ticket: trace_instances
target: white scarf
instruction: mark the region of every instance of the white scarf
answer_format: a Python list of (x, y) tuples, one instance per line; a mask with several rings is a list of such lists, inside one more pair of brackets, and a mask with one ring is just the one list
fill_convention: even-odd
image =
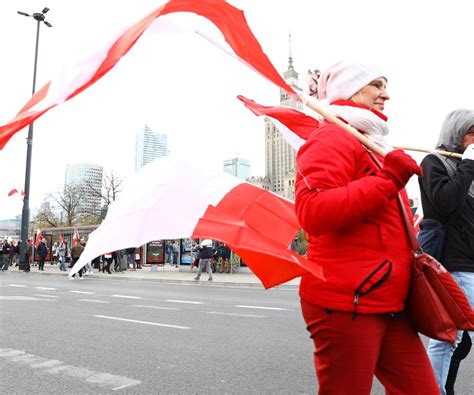
[(385, 137), (389, 132), (389, 128), (387, 122), (369, 110), (353, 106), (329, 105), (330, 111), (347, 122), (352, 126), (358, 130), (364, 132), (365, 136), (389, 152), (395, 149), (386, 141)]

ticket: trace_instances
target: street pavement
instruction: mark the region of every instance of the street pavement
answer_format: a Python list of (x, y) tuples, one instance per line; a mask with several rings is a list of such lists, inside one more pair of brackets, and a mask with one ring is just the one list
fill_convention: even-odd
[[(299, 300), (295, 283), (277, 289), (263, 290), (253, 275), (246, 273), (227, 275), (215, 274), (215, 282), (209, 283), (205, 274), (198, 283), (193, 280), (195, 273), (165, 269), (157, 274), (148, 270), (108, 275), (96, 274), (72, 281), (54, 267), (45, 267), (45, 272), (32, 271), (28, 274), (16, 270), (0, 273), (0, 370), (0, 389), (3, 394), (90, 394), (105, 393), (148, 394), (152, 393), (241, 394), (314, 394), (317, 388), (313, 365), (312, 348), (299, 307)], [(474, 394), (474, 359), (472, 353), (461, 365), (456, 394)], [(382, 387), (375, 380), (372, 394), (384, 394)]]
[[(213, 282), (207, 281), (208, 275), (205, 271), (198, 282), (193, 279), (196, 276), (197, 268), (190, 270), (190, 266), (183, 266), (176, 268), (168, 264), (164, 265), (159, 265), (153, 268), (148, 266), (136, 271), (126, 270), (110, 274), (98, 272), (95, 268), (93, 276), (98, 279), (124, 279), (132, 281), (154, 281), (178, 284), (192, 284), (204, 286), (238, 286), (263, 288), (259, 279), (251, 272), (246, 268), (238, 268), (236, 272), (232, 273), (213, 273)], [(54, 275), (67, 276), (70, 270), (68, 267), (67, 272), (60, 271), (57, 264), (53, 265), (46, 263), (43, 272), (38, 271), (38, 266), (32, 266), (29, 275)], [(297, 289), (301, 278), (297, 278), (274, 288)], [(18, 272), (18, 269), (10, 267), (8, 271)]]

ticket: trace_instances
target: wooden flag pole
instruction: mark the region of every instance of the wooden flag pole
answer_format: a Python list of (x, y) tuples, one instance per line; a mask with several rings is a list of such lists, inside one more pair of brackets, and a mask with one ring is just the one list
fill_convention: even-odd
[(462, 158), (462, 154), (452, 152), (448, 151), (433, 149), (429, 149), (417, 147), (403, 146), (397, 146), (394, 148), (396, 148), (409, 151), (415, 151), (420, 152), (431, 153), (436, 152), (442, 155), (449, 157)]
[[(306, 97), (298, 93), (297, 99), (301, 102), (318, 113), (330, 122), (340, 126), (351, 134), (356, 138), (364, 145), (380, 155), (384, 157), (388, 152), (366, 137), (356, 129), (342, 121), (333, 114), (318, 104), (314, 99)], [(427, 153), (436, 152), (449, 157), (462, 158), (462, 154), (446, 151), (421, 148), (404, 146), (397, 146), (394, 148), (411, 151), (425, 152)]]

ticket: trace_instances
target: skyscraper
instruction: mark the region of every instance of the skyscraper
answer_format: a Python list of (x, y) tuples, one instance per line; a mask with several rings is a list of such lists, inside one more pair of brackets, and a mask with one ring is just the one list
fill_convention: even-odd
[(90, 162), (82, 162), (71, 165), (67, 165), (65, 176), (65, 187), (74, 186), (83, 187), (83, 196), (81, 200), (81, 208), (87, 213), (96, 213), (100, 212), (101, 204), (102, 181), (103, 175), (103, 166)]
[(233, 175), (241, 179), (246, 180), (251, 177), (251, 165), (248, 160), (236, 157), (229, 160), (223, 161), (223, 171)]
[[(275, 126), (268, 118), (265, 118), (265, 176), (271, 184), (271, 190), (280, 195), (290, 199), (294, 199), (294, 185), (296, 170), (296, 152), (294, 148), (289, 145)], [(283, 77), (287, 84), (297, 89), (302, 90), (298, 85), (298, 75), (293, 66), (293, 60), (291, 54), (291, 34), (290, 37), (290, 46), (288, 64), (288, 69), (283, 73)], [(302, 110), (302, 104), (291, 98), (284, 90), (280, 89), (280, 105), (286, 106)]]
[(135, 171), (137, 171), (144, 166), (157, 158), (169, 155), (169, 151), (167, 148), (167, 134), (160, 134), (152, 131), (148, 125), (145, 125), (143, 129), (136, 134), (136, 150)]

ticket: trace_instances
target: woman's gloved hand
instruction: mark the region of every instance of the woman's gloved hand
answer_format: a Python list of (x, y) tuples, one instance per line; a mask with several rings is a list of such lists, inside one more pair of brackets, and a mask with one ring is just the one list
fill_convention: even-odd
[(413, 175), (416, 174), (421, 177), (422, 173), (422, 169), (413, 158), (401, 150), (397, 149), (392, 151), (386, 155), (383, 167), (380, 174), (384, 177), (392, 180), (397, 185), (398, 189), (402, 189)]

